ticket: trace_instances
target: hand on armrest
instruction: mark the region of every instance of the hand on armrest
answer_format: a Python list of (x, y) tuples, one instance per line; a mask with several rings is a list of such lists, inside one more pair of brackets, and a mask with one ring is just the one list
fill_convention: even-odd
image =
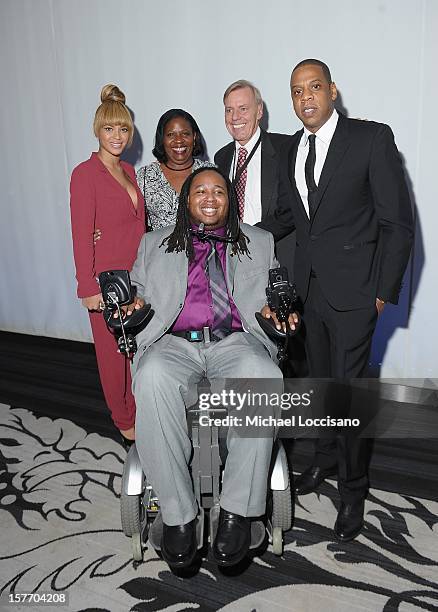
[[(136, 297), (134, 301), (130, 304), (121, 307), (121, 309), (127, 316), (131, 316), (134, 311), (134, 310), (138, 310), (142, 308), (145, 304), (145, 300), (143, 298), (137, 297)], [(113, 315), (113, 318), (118, 318), (118, 313), (116, 310)]]
[[(286, 323), (284, 322), (280, 323), (277, 318), (276, 314), (270, 309), (268, 305), (266, 305), (262, 308), (261, 313), (264, 318), (273, 320), (277, 329), (286, 332)], [(289, 325), (291, 330), (294, 332), (299, 321), (299, 317), (298, 313), (294, 312), (289, 315), (288, 320)]]

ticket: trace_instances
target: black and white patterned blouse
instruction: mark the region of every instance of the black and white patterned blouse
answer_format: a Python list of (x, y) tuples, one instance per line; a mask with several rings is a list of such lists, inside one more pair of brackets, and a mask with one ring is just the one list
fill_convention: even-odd
[[(176, 214), (178, 206), (178, 195), (164, 175), (157, 160), (145, 166), (140, 168), (137, 173), (137, 180), (139, 187), (143, 194), (145, 203), (147, 223), (148, 230), (154, 230), (165, 227), (176, 222)], [(192, 172), (201, 167), (216, 167), (212, 162), (195, 159), (193, 165)]]

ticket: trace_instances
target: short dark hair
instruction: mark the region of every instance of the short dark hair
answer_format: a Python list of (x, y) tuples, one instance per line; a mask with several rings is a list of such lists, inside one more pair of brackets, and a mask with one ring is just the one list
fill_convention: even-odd
[(194, 157), (199, 156), (203, 157), (205, 154), (203, 139), (199, 128), (195, 120), (191, 114), (181, 109), (170, 109), (161, 116), (158, 122), (156, 130), (154, 147), (152, 153), (159, 162), (167, 162), (167, 157), (163, 145), (165, 128), (168, 122), (173, 119), (179, 117), (185, 119), (191, 126), (195, 139), (193, 154)]
[(215, 172), (223, 178), (226, 184), (229, 205), (228, 216), (226, 226), (226, 237), (232, 240), (232, 254), (235, 255), (245, 254), (250, 256), (247, 244), (249, 240), (242, 231), (240, 227), (238, 202), (235, 189), (227, 175), (222, 172), (219, 168), (215, 167), (204, 166), (197, 169), (188, 176), (182, 186), (180, 194), (175, 227), (172, 233), (168, 236), (164, 238), (160, 246), (167, 244), (166, 252), (180, 252), (185, 251), (189, 260), (193, 260), (194, 256), (193, 237), (191, 231), (191, 223), (188, 208), (188, 202), (191, 185), (195, 177), (203, 172), (210, 171)]
[(299, 68), (305, 65), (316, 65), (321, 67), (324, 75), (328, 83), (330, 84), (332, 83), (332, 79), (329, 67), (325, 63), (320, 60), (316, 59), (304, 59), (297, 64), (292, 71), (292, 73)]

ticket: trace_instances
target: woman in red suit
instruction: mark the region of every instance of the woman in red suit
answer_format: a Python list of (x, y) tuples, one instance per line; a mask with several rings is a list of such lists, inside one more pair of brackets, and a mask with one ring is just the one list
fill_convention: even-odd
[[(138, 247), (145, 228), (145, 209), (143, 199), (136, 180), (134, 168), (129, 164), (120, 160), (121, 153), (132, 143), (134, 128), (130, 112), (125, 105), (125, 95), (114, 85), (106, 85), (101, 92), (101, 103), (96, 112), (94, 122), (94, 132), (99, 142), (99, 150), (86, 161), (78, 165), (72, 173), (70, 189), (71, 199), (71, 215), (73, 246), (78, 285), (77, 294), (89, 312), (100, 377), (106, 401), (115, 424), (121, 432), (126, 447), (134, 438), (135, 404), (131, 389), (131, 379), (128, 359), (118, 353), (115, 340), (107, 329), (101, 313), (103, 305), (99, 284), (96, 278), (100, 272), (113, 269), (131, 269), (136, 257)], [(102, 229), (102, 238), (93, 244), (93, 234), (96, 228)]]

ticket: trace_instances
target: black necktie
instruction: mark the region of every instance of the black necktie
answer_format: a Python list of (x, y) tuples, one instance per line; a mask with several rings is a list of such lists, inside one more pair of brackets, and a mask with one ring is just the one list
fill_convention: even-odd
[(314, 176), (314, 170), (316, 158), (316, 154), (315, 143), (316, 136), (313, 134), (308, 137), (309, 149), (305, 164), (305, 178), (308, 191), (309, 218), (312, 219), (315, 210), (317, 187)]
[(227, 287), (223, 269), (219, 255), (216, 250), (215, 244), (211, 241), (211, 250), (208, 256), (206, 264), (206, 272), (208, 276), (212, 298), (213, 315), (214, 319), (213, 324), (213, 332), (216, 337), (222, 339), (231, 332), (232, 316)]

